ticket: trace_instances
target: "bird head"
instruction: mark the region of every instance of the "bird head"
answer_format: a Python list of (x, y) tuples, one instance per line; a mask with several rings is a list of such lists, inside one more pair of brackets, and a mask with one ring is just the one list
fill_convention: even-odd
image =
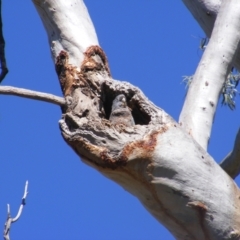
[(112, 107), (112, 112), (117, 109), (121, 108), (125, 108), (127, 107), (126, 98), (123, 94), (119, 94), (121, 95), (117, 95), (113, 102)]

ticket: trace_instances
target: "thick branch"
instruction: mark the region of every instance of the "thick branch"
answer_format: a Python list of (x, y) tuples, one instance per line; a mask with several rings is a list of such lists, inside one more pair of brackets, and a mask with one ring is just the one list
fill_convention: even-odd
[[(182, 0), (193, 16), (199, 24), (205, 33), (207, 37), (211, 38), (211, 35), (215, 21), (221, 5), (222, 1), (223, 0), (205, 0), (201, 1), (197, 0)], [(233, 66), (236, 68), (240, 71), (240, 48), (238, 48), (235, 60), (234, 59)]]
[(69, 57), (69, 62), (78, 68), (79, 68), (82, 62), (84, 57), (84, 53), (88, 47), (94, 45), (98, 45), (98, 41), (96, 33), (90, 17), (83, 1), (68, 1), (50, 0), (46, 1), (38, 0), (32, 0), (41, 18), (48, 36), (48, 39), (54, 63), (56, 62), (56, 58), (62, 50), (67, 50)]
[(26, 98), (43, 101), (55, 104), (60, 106), (64, 106), (65, 104), (65, 102), (64, 98), (56, 96), (51, 94), (35, 91), (30, 90), (26, 89), (8, 86), (0, 86), (0, 94), (7, 95), (13, 95)]
[(236, 137), (233, 149), (233, 151), (228, 154), (225, 158), (220, 164), (221, 167), (233, 178), (237, 177), (239, 175), (240, 171), (240, 129), (239, 129), (237, 134)]
[[(89, 108), (91, 101), (91, 96), (88, 101), (86, 96), (81, 93), (81, 89), (77, 89), (73, 95), (73, 103), (77, 103), (76, 107), (70, 106), (70, 112), (66, 113), (60, 121), (60, 126), (64, 139), (74, 150), (83, 161), (122, 186), (126, 190), (138, 198), (143, 205), (153, 216), (170, 230), (177, 239), (223, 239), (224, 235), (230, 239), (240, 227), (240, 215), (237, 211), (239, 191), (231, 180), (214, 161), (189, 135), (162, 110), (153, 105), (138, 89), (124, 82), (106, 81), (102, 87), (104, 95), (108, 96), (103, 105), (107, 108), (107, 104), (112, 102), (111, 97), (122, 93), (128, 98), (128, 106), (131, 106), (135, 123), (147, 116), (151, 121), (130, 127), (114, 126), (106, 119), (99, 117), (94, 108)], [(134, 109), (142, 110), (135, 114)], [(221, 201), (221, 208), (218, 207)], [(88, 115), (84, 114), (88, 110)], [(99, 74), (94, 76), (97, 78)]]
[[(222, 1), (223, 0), (210, 0), (206, 1), (192, 0), (182, 0), (194, 17), (208, 37), (210, 38), (216, 17), (220, 8)], [(233, 151), (228, 154), (225, 159), (221, 162), (221, 166), (231, 177), (235, 178), (239, 173), (239, 160), (238, 162), (239, 157), (236, 153), (236, 149), (237, 145), (236, 144), (237, 138), (236, 138), (234, 147)], [(239, 71), (240, 69), (240, 48), (238, 48), (236, 56), (232, 66), (235, 66)]]
[(201, 1), (197, 0), (182, 0), (193, 16), (197, 21), (205, 33), (208, 38), (210, 38), (213, 28), (217, 15), (221, 5), (222, 0), (205, 0)]
[(223, 85), (230, 70), (239, 45), (240, 35), (240, 2), (237, 0), (232, 1), (224, 1), (221, 6), (209, 43), (197, 68), (194, 78), (189, 88), (185, 102), (181, 113), (179, 122), (194, 138), (204, 149), (207, 149), (208, 143), (210, 136), (214, 117), (217, 105), (222, 88)]
[[(109, 75), (106, 57), (103, 51), (96, 44), (90, 45), (84, 52), (80, 51), (73, 53), (72, 49), (61, 43), (61, 36), (68, 38), (68, 28), (64, 28), (65, 24), (69, 24), (70, 29), (74, 21), (70, 21), (71, 17), (66, 19), (64, 10), (66, 1), (62, 0), (55, 1), (51, 0), (44, 0), (41, 5), (42, 10), (40, 14), (47, 27), (47, 33), (51, 36), (51, 28), (54, 33), (57, 25), (58, 32), (55, 41), (61, 45), (61, 51), (53, 52), (55, 65), (67, 103), (66, 111), (59, 122), (63, 138), (67, 143), (83, 161), (120, 185), (139, 199), (146, 209), (160, 222), (167, 227), (177, 239), (232, 239), (237, 236), (240, 227), (240, 203), (238, 197), (240, 193), (234, 182), (204, 150), (169, 115), (149, 101), (139, 89), (126, 82), (114, 81)], [(125, 126), (121, 120), (119, 124), (110, 120), (113, 100), (121, 94), (125, 96), (124, 106), (131, 111), (135, 124)], [(82, 43), (77, 31), (75, 35), (71, 30), (69, 44), (77, 42)], [(87, 11), (80, 10), (79, 21), (80, 26), (85, 24), (82, 16), (89, 18)], [(70, 5), (77, 3), (76, 7), (83, 9), (81, 0), (70, 0), (66, 2)], [(44, 17), (44, 11), (52, 13)], [(56, 2), (57, 6), (58, 11), (54, 11)], [(68, 16), (70, 7), (65, 12)], [(89, 35), (87, 29), (83, 34)], [(83, 43), (86, 43), (83, 35)]]
[[(126, 82), (115, 81), (109, 78), (104, 79), (106, 69), (96, 51), (90, 59), (86, 54), (86, 66), (82, 66), (83, 72), (74, 74), (79, 75), (79, 84), (70, 91), (68, 97), (69, 102), (67, 111), (59, 122), (64, 139), (73, 149), (83, 161), (120, 185), (139, 199), (144, 206), (153, 216), (170, 230), (177, 239), (223, 239), (223, 235), (231, 238), (237, 231), (240, 224), (240, 214), (235, 212), (240, 205), (237, 197), (240, 193), (233, 182), (228, 176), (200, 146), (172, 119), (162, 110), (149, 101), (139, 89)], [(109, 120), (109, 113), (113, 99), (120, 94), (125, 95), (128, 107), (132, 110), (132, 115), (136, 124), (132, 126), (116, 125)], [(97, 60), (93, 69), (85, 69), (93, 59)], [(68, 82), (69, 75), (59, 72), (59, 76), (66, 76), (60, 80)], [(62, 70), (68, 69), (67, 58), (62, 60), (65, 64)], [(221, 209), (219, 209), (219, 201), (221, 201)], [(211, 226), (207, 225), (211, 220)], [(229, 226), (238, 226), (233, 228)]]

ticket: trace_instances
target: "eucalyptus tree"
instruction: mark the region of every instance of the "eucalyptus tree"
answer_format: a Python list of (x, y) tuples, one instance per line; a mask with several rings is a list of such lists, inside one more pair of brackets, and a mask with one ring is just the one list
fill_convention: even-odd
[[(183, 1), (210, 39), (189, 86), (186, 98), (178, 122), (162, 109), (156, 106), (145, 96), (141, 90), (127, 82), (120, 81), (113, 79), (105, 53), (99, 44), (95, 29), (83, 0), (32, 0), (43, 23), (47, 34), (52, 57), (64, 98), (42, 93), (2, 86), (0, 90), (2, 94), (13, 94), (47, 101), (60, 105), (62, 109), (62, 117), (59, 122), (62, 135), (67, 144), (74, 150), (81, 160), (120, 185), (129, 192), (138, 198), (145, 208), (178, 239), (240, 239), (240, 192), (233, 179), (240, 173), (240, 133), (236, 135), (235, 146), (219, 166), (207, 151), (217, 104), (222, 92), (230, 102), (232, 95), (227, 91), (232, 68), (239, 69), (240, 11), (240, 2), (236, 0), (228, 1), (212, 0), (208, 1), (188, 0)], [(126, 116), (126, 111), (129, 116), (133, 124), (125, 124), (123, 120)], [(117, 104), (114, 99), (123, 99)], [(118, 120), (113, 122), (112, 117)]]

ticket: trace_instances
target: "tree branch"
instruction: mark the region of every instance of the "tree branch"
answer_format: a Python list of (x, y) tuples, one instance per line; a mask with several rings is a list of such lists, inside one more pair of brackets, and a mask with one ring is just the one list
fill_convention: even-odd
[[(67, 49), (69, 56), (69, 63), (79, 68), (82, 62), (84, 57), (84, 53), (89, 46), (94, 45), (99, 45), (97, 36), (94, 27), (90, 18), (86, 7), (83, 0), (77, 1), (63, 1), (60, 5), (58, 0), (50, 0), (46, 1), (38, 0), (32, 0), (40, 16), (48, 36), (49, 43), (52, 55), (53, 61), (55, 63), (57, 57), (61, 51)], [(75, 39), (76, 34), (79, 38)]]
[(8, 72), (7, 63), (6, 65), (5, 50), (5, 41), (3, 35), (3, 31), (2, 27), (3, 29), (2, 18), (2, 1), (0, 0), (0, 58), (1, 68), (2, 70), (0, 76), (0, 84), (5, 77)]
[(193, 137), (204, 149), (207, 149), (208, 143), (210, 137), (214, 116), (221, 91), (224, 83), (230, 71), (237, 50), (239, 46), (240, 36), (240, 2), (237, 0), (232, 1), (224, 1), (221, 6), (210, 40), (197, 69), (192, 82), (189, 88), (181, 114), (179, 122)]
[(221, 5), (222, 0), (205, 0), (201, 1), (197, 0), (182, 0), (185, 5), (189, 10), (197, 21), (205, 33), (208, 38), (210, 38), (213, 28), (217, 15)]
[[(81, 32), (69, 30), (83, 26), (87, 26), (84, 18), (90, 19), (86, 9), (84, 10), (82, 0), (52, 0), (38, 1), (33, 2), (42, 9), (39, 12), (50, 39), (50, 45), (54, 62), (64, 95), (67, 100), (67, 108), (59, 122), (62, 135), (66, 142), (83, 161), (117, 183), (140, 200), (143, 205), (155, 218), (169, 229), (176, 239), (233, 239), (234, 234), (239, 231), (240, 215), (239, 211), (240, 205), (238, 197), (240, 193), (234, 182), (193, 138), (166, 113), (149, 101), (139, 89), (126, 82), (116, 81), (109, 77), (109, 73), (106, 58), (103, 51), (95, 43), (91, 45), (92, 39), (88, 38), (93, 26)], [(127, 98), (125, 103), (130, 109), (136, 125), (126, 126), (122, 124), (115, 126), (109, 119), (111, 112), (113, 101), (118, 94), (122, 94)], [(79, 44), (75, 53), (74, 51), (75, 43)], [(56, 43), (54, 48), (51, 41)], [(87, 45), (85, 39), (89, 40)], [(69, 46), (63, 44), (68, 42)]]
[(63, 97), (59, 97), (52, 94), (45, 93), (26, 89), (8, 86), (0, 86), (0, 94), (7, 95), (13, 95), (26, 98), (43, 101), (55, 104), (61, 106), (65, 105), (65, 101)]
[[(182, 0), (191, 13), (205, 33), (208, 38), (210, 38), (216, 18), (220, 8), (222, 1), (223, 0), (205, 0), (201, 1), (197, 0)], [(240, 46), (237, 51), (236, 57), (233, 62), (233, 66), (238, 69), (239, 72), (240, 70)]]
[(27, 189), (28, 191), (28, 181), (26, 181), (24, 192), (23, 199), (22, 197), (22, 202), (19, 208), (19, 210), (15, 218), (12, 218), (12, 223), (16, 222), (20, 217), (22, 213), (23, 208), (26, 204), (26, 200), (28, 192)]
[(19, 210), (15, 218), (11, 218), (10, 207), (9, 203), (8, 205), (7, 203), (7, 219), (4, 226), (4, 240), (10, 240), (9, 233), (10, 235), (10, 232), (11, 224), (17, 221), (20, 217), (22, 213), (23, 207), (25, 206), (26, 202), (25, 202), (27, 197), (28, 191), (28, 181), (26, 181), (24, 190), (24, 194), (22, 198), (22, 202), (19, 208)]
[(240, 129), (239, 129), (235, 139), (234, 148), (233, 146), (233, 151), (228, 154), (223, 160), (220, 164), (220, 165), (229, 175), (230, 176), (234, 179), (235, 178), (239, 175), (240, 171)]

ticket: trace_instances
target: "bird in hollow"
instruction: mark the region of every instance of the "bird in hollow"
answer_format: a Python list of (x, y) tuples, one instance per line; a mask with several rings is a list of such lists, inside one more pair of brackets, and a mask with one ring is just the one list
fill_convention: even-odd
[(135, 124), (132, 114), (129, 108), (128, 108), (125, 95), (121, 94), (119, 95), (117, 95), (112, 104), (112, 108), (109, 120), (110, 120), (112, 124), (117, 125), (121, 124), (126, 126), (129, 127), (134, 126)]

